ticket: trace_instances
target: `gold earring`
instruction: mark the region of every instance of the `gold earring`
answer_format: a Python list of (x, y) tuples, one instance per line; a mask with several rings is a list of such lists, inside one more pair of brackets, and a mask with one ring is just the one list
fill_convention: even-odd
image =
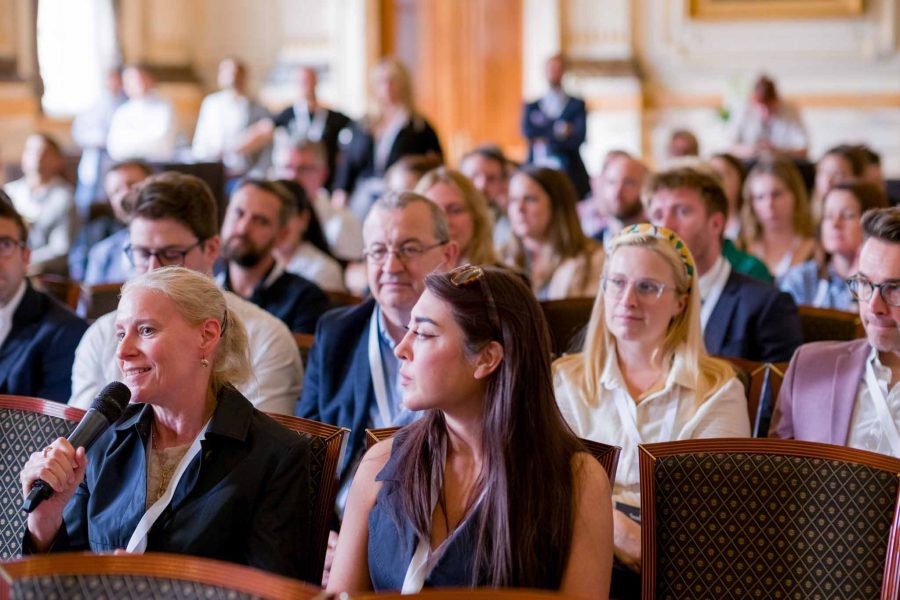
[(207, 368), (209, 367), (209, 363), (207, 359), (205, 358), (201, 358), (200, 363), (203, 368)]

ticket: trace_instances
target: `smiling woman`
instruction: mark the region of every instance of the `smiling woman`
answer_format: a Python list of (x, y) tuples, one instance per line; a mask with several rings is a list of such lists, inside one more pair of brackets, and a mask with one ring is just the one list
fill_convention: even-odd
[(56, 494), (29, 515), (23, 553), (74, 550), (184, 553), (241, 563), (297, 578), (311, 550), (306, 545), (310, 528), (308, 502), (310, 449), (306, 440), (291, 433), (257, 410), (234, 387), (250, 374), (246, 332), (240, 319), (227, 307), (224, 295), (208, 276), (182, 267), (172, 266), (149, 271), (125, 284), (116, 317), (117, 359), (133, 398), (122, 417), (86, 452), (60, 437), (45, 451), (33, 454), (20, 475), (26, 495), (38, 477), (51, 485)]

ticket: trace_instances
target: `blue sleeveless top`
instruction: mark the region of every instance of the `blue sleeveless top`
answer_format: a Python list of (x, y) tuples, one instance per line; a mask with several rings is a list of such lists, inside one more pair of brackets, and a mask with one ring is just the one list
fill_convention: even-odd
[[(418, 544), (418, 540), (411, 522), (400, 513), (400, 501), (398, 494), (400, 483), (398, 475), (395, 449), (404, 442), (405, 436), (401, 434), (394, 437), (394, 444), (389, 460), (375, 479), (384, 482), (368, 518), (368, 562), (371, 581), (375, 592), (401, 590), (411, 560)], [(471, 587), (475, 552), (477, 544), (479, 504), (442, 544), (438, 554), (432, 554), (432, 560), (437, 559), (429, 575), (425, 580), (424, 587)], [(485, 578), (481, 577), (477, 582), (478, 586), (489, 585)]]

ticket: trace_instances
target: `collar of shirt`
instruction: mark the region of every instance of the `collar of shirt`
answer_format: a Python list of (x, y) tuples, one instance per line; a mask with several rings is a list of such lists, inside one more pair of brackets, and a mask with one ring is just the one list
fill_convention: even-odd
[[(271, 287), (285, 271), (285, 266), (276, 260), (254, 289), (251, 297)], [(230, 284), (229, 269), (230, 263), (225, 262), (225, 266), (219, 274), (214, 277), (219, 286), (228, 291), (234, 292)]]
[(881, 362), (876, 348), (872, 347), (868, 360), (871, 364), (877, 380), (879, 384), (884, 385), (885, 388), (888, 388), (891, 380), (891, 369), (885, 366)]
[(9, 301), (0, 308), (0, 323), (5, 324), (11, 324), (13, 316), (19, 305), (25, 293), (27, 285), (25, 280), (23, 279), (16, 291)]
[(539, 105), (542, 111), (550, 118), (555, 119), (560, 117), (570, 97), (561, 89), (550, 89), (539, 101)]
[(727, 262), (721, 254), (717, 259), (712, 268), (704, 274), (698, 277), (698, 284), (701, 300), (704, 302), (712, 290), (720, 280), (727, 278)]
[[(696, 380), (691, 375), (684, 359), (684, 349), (680, 346), (676, 350), (663, 387), (645, 398), (645, 400), (661, 395), (668, 395), (676, 385), (692, 390), (696, 389)], [(618, 389), (627, 390), (627, 385), (619, 367), (614, 340), (610, 345), (603, 371), (600, 377), (600, 382), (603, 387), (610, 391)]]

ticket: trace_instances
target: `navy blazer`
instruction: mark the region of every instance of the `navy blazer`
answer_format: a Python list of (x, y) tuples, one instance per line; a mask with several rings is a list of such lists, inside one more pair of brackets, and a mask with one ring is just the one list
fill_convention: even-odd
[[(590, 192), (589, 177), (580, 155), (580, 146), (586, 141), (586, 106), (584, 100), (570, 96), (561, 114), (556, 120), (551, 119), (542, 112), (539, 101), (526, 104), (523, 115), (522, 126), (523, 135), (529, 140), (528, 163), (533, 162), (533, 141), (537, 138), (544, 138), (549, 154), (561, 162), (564, 170), (571, 179), (580, 198), (586, 197)], [(566, 122), (572, 129), (566, 137), (559, 137), (554, 129), (557, 122)]]
[[(171, 500), (149, 531), (146, 551), (186, 554), (233, 562), (316, 583), (322, 576), (305, 571), (311, 549), (310, 471), (312, 460), (310, 442), (258, 411), (235, 388), (224, 387), (217, 396), (218, 403), (198, 455), (189, 464)], [(64, 521), (51, 547), (52, 552), (82, 550), (108, 552), (125, 547), (146, 509), (147, 486), (145, 449), (151, 433), (152, 411), (148, 404), (130, 404), (120, 420), (98, 438), (87, 452), (88, 462), (85, 477), (64, 511)], [(23, 554), (32, 553), (31, 538), (26, 532), (23, 539)]]
[(760, 362), (771, 362), (788, 361), (798, 346), (803, 343), (802, 329), (796, 306), (791, 296), (778, 290), (771, 285), (732, 270), (704, 331), (704, 338), (708, 352), (713, 355), (737, 357)]
[(51, 297), (32, 288), (31, 284), (26, 281), (26, 291), (14, 313), (10, 332), (0, 348), (0, 393), (5, 394), (32, 396), (66, 403), (71, 395), (71, 373), (75, 351), (87, 327), (86, 322)]
[(322, 316), (316, 329), (315, 340), (308, 359), (301, 395), (295, 415), (350, 429), (347, 452), (339, 474), (342, 475), (345, 468), (364, 448), (364, 430), (368, 424), (370, 411), (375, 402), (375, 398), (368, 357), (369, 322), (376, 306), (375, 300), (371, 298), (361, 304), (332, 310)]

